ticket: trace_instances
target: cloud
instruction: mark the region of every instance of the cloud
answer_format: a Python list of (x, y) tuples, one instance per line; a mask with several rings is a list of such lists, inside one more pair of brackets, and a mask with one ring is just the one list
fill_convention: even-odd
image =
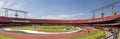
[(0, 1), (0, 8), (2, 8), (4, 4), (5, 3), (1, 0)]
[(44, 19), (72, 19), (76, 16), (81, 16), (85, 14), (80, 13), (82, 14), (68, 14), (58, 15), (54, 15), (42, 16), (39, 18)]
[(4, 1), (2, 0), (0, 0), (0, 16), (5, 15), (1, 13), (4, 13), (2, 12), (1, 11), (1, 10), (4, 5)]
[(15, 5), (15, 1), (17, 2), (19, 1), (14, 0), (12, 0), (7, 2), (6, 3), (4, 7), (8, 8), (17, 9), (25, 9), (23, 8), (25, 4), (25, 3), (23, 0), (22, 3), (16, 3)]

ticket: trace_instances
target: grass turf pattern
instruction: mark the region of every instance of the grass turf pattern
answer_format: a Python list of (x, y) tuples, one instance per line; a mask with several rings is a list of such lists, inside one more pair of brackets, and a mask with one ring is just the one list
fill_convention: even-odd
[(0, 39), (16, 39), (18, 38), (14, 38), (6, 36), (0, 36)]
[[(77, 30), (76, 28), (72, 28), (71, 26), (29, 26), (25, 27), (14, 27), (9, 29), (16, 30), (35, 30), (39, 31), (52, 32), (67, 32)], [(64, 29), (68, 29), (69, 30), (64, 30)]]
[(89, 34), (85, 36), (78, 37), (70, 38), (73, 39), (100, 39), (106, 35), (104, 30), (97, 30), (91, 34)]

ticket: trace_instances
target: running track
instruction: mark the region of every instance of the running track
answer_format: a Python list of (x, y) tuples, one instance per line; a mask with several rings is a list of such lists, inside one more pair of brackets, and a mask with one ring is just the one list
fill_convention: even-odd
[(68, 39), (74, 37), (83, 36), (94, 32), (94, 30), (89, 30), (90, 32), (88, 34), (88, 30), (86, 30), (82, 32), (75, 33), (69, 34), (63, 34), (51, 35), (37, 35), (25, 34), (17, 33), (5, 32), (0, 29), (0, 35), (2, 35), (16, 38), (21, 39)]

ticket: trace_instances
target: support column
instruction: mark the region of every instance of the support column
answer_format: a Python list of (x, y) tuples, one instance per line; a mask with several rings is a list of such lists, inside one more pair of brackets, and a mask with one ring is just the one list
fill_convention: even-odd
[(104, 16), (104, 12), (105, 13), (103, 9), (103, 12), (101, 14), (101, 18), (105, 17)]
[(5, 17), (8, 17), (8, 10), (6, 8), (5, 13)]
[(114, 15), (118, 14), (116, 12), (115, 5), (113, 5), (112, 8), (112, 14)]
[(27, 18), (27, 13), (24, 13), (24, 18)]
[(15, 16), (17, 19), (18, 15), (17, 10)]
[(101, 13), (101, 18), (105, 17), (104, 16), (104, 13)]
[(91, 18), (95, 18), (95, 11), (93, 11), (93, 17)]

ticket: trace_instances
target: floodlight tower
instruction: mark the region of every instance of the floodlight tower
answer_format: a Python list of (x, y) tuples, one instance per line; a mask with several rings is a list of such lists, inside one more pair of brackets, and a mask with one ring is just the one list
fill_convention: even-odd
[[(112, 7), (112, 14), (114, 15), (118, 14), (116, 12), (115, 5), (120, 2), (120, 0), (117, 1), (112, 3), (105, 6), (99, 8), (92, 11), (93, 13), (93, 17), (91, 18), (95, 18), (95, 12), (100, 10), (104, 10), (105, 8)], [(101, 17), (105, 16), (104, 15), (103, 11), (101, 14)]]
[(15, 12), (15, 16), (17, 19), (18, 15), (18, 12), (24, 13), (24, 18), (28, 17), (27, 16), (27, 14), (28, 12), (20, 10), (7, 8), (2, 8), (5, 9), (5, 16), (8, 17), (8, 11), (12, 11)]

